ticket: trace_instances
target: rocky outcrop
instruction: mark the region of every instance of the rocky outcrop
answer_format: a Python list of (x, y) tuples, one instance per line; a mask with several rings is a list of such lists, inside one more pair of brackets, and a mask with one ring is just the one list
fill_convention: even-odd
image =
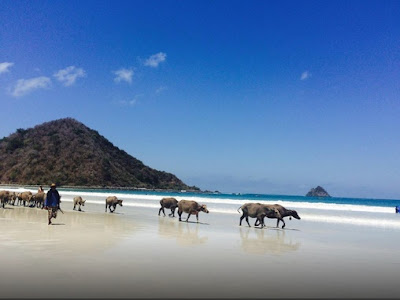
[(312, 188), (306, 195), (306, 197), (331, 197), (326, 191), (325, 189), (320, 186), (315, 187), (317, 188)]

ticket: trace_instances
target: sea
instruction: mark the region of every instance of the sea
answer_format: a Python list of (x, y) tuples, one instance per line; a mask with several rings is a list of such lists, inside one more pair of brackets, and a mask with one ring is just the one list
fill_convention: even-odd
[[(134, 207), (142, 207), (152, 209), (157, 213), (160, 206), (159, 201), (164, 197), (175, 197), (178, 201), (183, 199), (196, 201), (201, 204), (206, 204), (210, 213), (229, 214), (239, 217), (240, 210), (239, 209), (243, 204), (249, 203), (279, 204), (289, 209), (296, 210), (301, 219), (313, 222), (320, 222), (340, 224), (351, 224), (357, 226), (386, 228), (391, 229), (400, 229), (400, 213), (396, 213), (396, 207), (400, 205), (400, 200), (390, 199), (348, 198), (333, 197), (329, 198), (325, 197), (312, 197), (285, 195), (255, 194), (244, 194), (236, 193), (232, 194), (216, 193), (196, 193), (183, 191), (179, 192), (165, 192), (146, 190), (77, 189), (57, 188), (62, 197), (62, 201), (71, 202), (75, 196), (80, 196), (88, 202), (86, 203), (96, 204), (103, 207), (105, 206), (105, 198), (109, 196), (116, 196), (123, 201), (123, 206)], [(25, 191), (30, 190), (33, 194), (37, 191), (30, 188), (18, 187), (4, 187), (3, 185), (2, 189), (7, 189), (11, 191)]]

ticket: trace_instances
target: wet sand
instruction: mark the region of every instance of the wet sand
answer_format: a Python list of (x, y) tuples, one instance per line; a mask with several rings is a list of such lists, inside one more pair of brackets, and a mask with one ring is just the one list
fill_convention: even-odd
[(84, 208), (85, 212), (72, 211), (71, 203), (63, 203), (64, 214), (59, 213), (52, 226), (47, 226), (47, 211), (34, 208), (12, 207), (0, 210), (0, 255), (1, 259), (0, 289), (2, 298), (214, 298), (398, 298), (398, 283), (400, 276), (400, 230), (340, 224), (321, 223), (286, 219), (286, 229), (276, 229), (276, 220), (266, 219), (267, 228), (262, 229), (250, 228), (246, 225), (238, 226), (240, 214), (199, 214), (200, 223), (195, 223), (195, 215), (190, 218), (189, 223), (181, 222), (176, 218), (158, 216), (158, 209), (141, 207), (117, 207), (115, 214), (105, 213), (101, 205), (87, 204)]

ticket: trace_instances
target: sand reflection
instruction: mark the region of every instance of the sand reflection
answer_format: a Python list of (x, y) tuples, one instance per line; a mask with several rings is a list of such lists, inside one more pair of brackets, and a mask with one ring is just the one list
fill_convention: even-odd
[(285, 230), (273, 229), (265, 229), (245, 228), (241, 227), (239, 230), (241, 239), (241, 247), (244, 252), (254, 254), (271, 254), (280, 255), (288, 252), (297, 251), (300, 247), (301, 243), (297, 242), (293, 242), (291, 238), (287, 237)]
[(199, 227), (205, 225), (195, 223), (179, 222), (177, 218), (169, 218), (159, 217), (159, 228), (158, 232), (161, 237), (176, 239), (178, 245), (185, 246), (190, 246), (202, 244), (206, 243), (208, 240), (208, 236), (201, 236), (199, 233)]
[(11, 209), (0, 210), (0, 226), (4, 227), (8, 230), (3, 230), (0, 239), (1, 244), (10, 247), (19, 247), (23, 245), (28, 245), (32, 247), (33, 251), (58, 251), (58, 253), (67, 253), (76, 252), (79, 248), (79, 254), (89, 254), (95, 251), (99, 251), (113, 246), (121, 239), (135, 232), (137, 228), (133, 220), (117, 215), (101, 213), (85, 213), (66, 211), (64, 213), (58, 212), (57, 218), (52, 220), (54, 225), (47, 225), (47, 211), (42, 209), (32, 208), (15, 207)]

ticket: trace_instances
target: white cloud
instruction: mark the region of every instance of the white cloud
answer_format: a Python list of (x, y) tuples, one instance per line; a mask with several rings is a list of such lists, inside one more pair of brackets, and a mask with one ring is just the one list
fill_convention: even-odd
[(136, 98), (131, 100), (127, 103), (131, 106), (133, 106), (137, 104), (138, 103), (138, 99), (137, 100)]
[(4, 63), (0, 63), (0, 74), (4, 73), (9, 72), (9, 68), (13, 66), (14, 64), (15, 63), (6, 62), (2, 62)]
[(165, 86), (161, 86), (157, 89), (156, 90), (155, 92), (157, 95), (161, 93), (165, 90), (167, 90), (167, 87)]
[(166, 54), (162, 52), (159, 52), (159, 53), (152, 55), (147, 59), (145, 60), (144, 65), (147, 66), (156, 68), (162, 62), (166, 60)]
[(311, 73), (308, 71), (304, 71), (301, 75), (300, 80), (306, 80), (311, 77)]
[(129, 83), (133, 82), (132, 81), (132, 78), (134, 73), (132, 69), (127, 69), (123, 68), (113, 72), (116, 76), (114, 79), (115, 82), (118, 82), (125, 81)]
[(127, 101), (125, 100), (119, 101), (120, 104), (123, 105), (135, 106), (136, 105), (139, 103), (139, 98), (143, 97), (145, 95), (143, 94), (137, 94), (139, 95), (135, 95), (132, 99)]
[(49, 87), (51, 83), (51, 79), (47, 77), (43, 76), (39, 77), (37, 77), (29, 79), (19, 79), (11, 93), (14, 97), (19, 97), (24, 95), (36, 89), (44, 88), (48, 88)]
[(74, 66), (70, 66), (68, 67), (60, 70), (53, 74), (54, 77), (56, 77), (58, 81), (62, 82), (65, 86), (69, 86), (73, 85), (78, 78), (82, 77), (86, 77), (86, 73), (85, 72), (82, 68), (78, 68)]

